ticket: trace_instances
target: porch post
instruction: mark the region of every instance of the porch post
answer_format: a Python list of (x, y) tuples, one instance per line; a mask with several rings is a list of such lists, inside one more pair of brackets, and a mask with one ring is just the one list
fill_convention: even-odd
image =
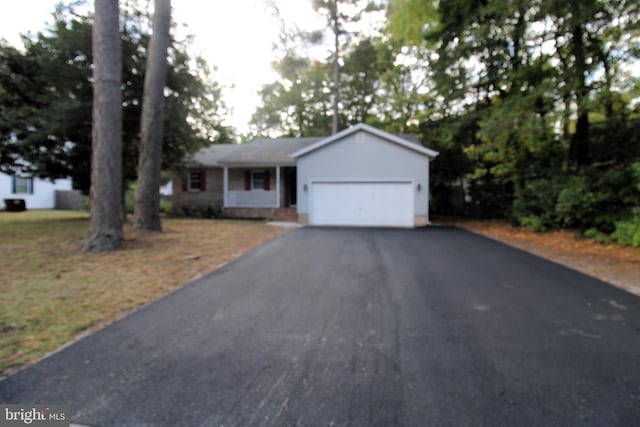
[(280, 166), (276, 166), (276, 208), (280, 208)]
[(225, 165), (223, 168), (223, 207), (227, 208), (228, 204), (227, 198), (228, 194), (228, 167)]

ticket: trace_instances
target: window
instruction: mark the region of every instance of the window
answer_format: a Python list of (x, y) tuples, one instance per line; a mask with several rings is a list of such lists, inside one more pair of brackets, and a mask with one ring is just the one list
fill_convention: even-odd
[(263, 172), (252, 172), (252, 190), (265, 190), (265, 173)]
[(269, 170), (252, 170), (246, 169), (244, 175), (244, 191), (270, 191), (270, 174)]
[(191, 191), (201, 191), (201, 173), (199, 172), (192, 172), (189, 174), (188, 185), (188, 190)]
[(33, 178), (29, 177), (25, 177), (13, 176), (13, 186), (12, 190), (13, 194), (33, 194)]

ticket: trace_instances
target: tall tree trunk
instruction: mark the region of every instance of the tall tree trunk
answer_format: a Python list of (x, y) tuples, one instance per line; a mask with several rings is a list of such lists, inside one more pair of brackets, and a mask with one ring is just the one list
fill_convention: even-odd
[(339, 84), (340, 80), (339, 57), (339, 37), (340, 31), (339, 24), (338, 5), (336, 0), (331, 6), (331, 18), (333, 23), (334, 41), (333, 70), (333, 92), (332, 107), (333, 111), (332, 124), (332, 132), (333, 134), (337, 133), (339, 126)]
[(589, 149), (589, 131), (588, 108), (586, 104), (589, 96), (589, 89), (586, 82), (586, 76), (587, 66), (585, 56), (585, 44), (582, 24), (578, 22), (574, 26), (572, 30), (571, 47), (571, 51), (574, 57), (574, 93), (577, 105), (577, 114), (576, 129), (570, 141), (569, 154), (570, 163), (578, 167), (587, 164)]
[(95, 14), (92, 37), (94, 63), (93, 80), (92, 157), (90, 198), (91, 210), (90, 228), (83, 244), (83, 250), (97, 252), (114, 250), (121, 247), (123, 238), (122, 217), (122, 202), (120, 196), (122, 176), (122, 148), (121, 134), (122, 124), (121, 89), (121, 44), (119, 30), (119, 9), (117, 0), (95, 0)]
[[(556, 32), (555, 37), (555, 50), (560, 60), (560, 72), (564, 80), (564, 86), (560, 87), (560, 93), (562, 101), (562, 113), (561, 117), (562, 131), (562, 143), (569, 153), (571, 136), (570, 130), (572, 106), (572, 89), (570, 83), (570, 65), (567, 56), (563, 54), (563, 51), (560, 47), (560, 40), (562, 36), (560, 32)], [(563, 161), (562, 170), (566, 171), (569, 166), (570, 157), (568, 154)]]
[(524, 37), (526, 29), (526, 25), (525, 16), (526, 11), (521, 4), (517, 12), (517, 20), (514, 26), (514, 29), (512, 37), (513, 43), (513, 54), (511, 58), (511, 67), (514, 72), (517, 72), (520, 68), (522, 64), (522, 55), (521, 51), (523, 46), (525, 42)]
[(153, 31), (149, 44), (146, 70), (144, 84), (144, 88), (141, 123), (141, 132), (139, 156), (137, 189), (134, 210), (133, 228), (151, 230), (161, 230), (159, 189), (160, 185), (162, 157), (164, 93), (167, 69), (167, 51), (169, 44), (169, 35), (171, 19), (171, 0), (155, 0), (155, 10), (153, 20)]
[(601, 61), (603, 65), (605, 81), (605, 101), (604, 99), (605, 107), (605, 112), (607, 120), (609, 121), (613, 120), (614, 113), (613, 108), (612, 88), (613, 86), (613, 74), (612, 65), (608, 53), (602, 47), (603, 50), (600, 54)]

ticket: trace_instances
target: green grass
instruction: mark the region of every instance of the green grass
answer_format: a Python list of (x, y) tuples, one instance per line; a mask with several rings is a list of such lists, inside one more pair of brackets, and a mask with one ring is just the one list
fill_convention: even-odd
[(284, 231), (260, 222), (199, 220), (193, 219), (163, 219), (163, 233), (134, 231), (125, 226), (126, 241), (123, 250), (110, 253), (94, 254), (81, 252), (81, 242), (88, 228), (88, 214), (83, 212), (57, 211), (29, 211), (18, 213), (0, 212), (0, 328), (0, 373), (39, 358), (54, 350), (89, 328), (107, 323), (129, 311), (159, 298), (200, 274), (206, 272)]
[(88, 212), (84, 211), (51, 210), (50, 210), (28, 210), (30, 211), (18, 212), (0, 212), (0, 225), (5, 224), (17, 224), (45, 222), (50, 222), (70, 220), (86, 219), (90, 218)]

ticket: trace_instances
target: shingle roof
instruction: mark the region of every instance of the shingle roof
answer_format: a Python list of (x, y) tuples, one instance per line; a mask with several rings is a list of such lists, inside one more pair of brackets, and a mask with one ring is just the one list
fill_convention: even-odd
[[(303, 137), (299, 138), (259, 138), (248, 144), (217, 144), (201, 149), (192, 156), (189, 163), (193, 165), (210, 167), (215, 166), (220, 167), (225, 165), (234, 166), (276, 166), (292, 166), (296, 165), (296, 160), (289, 156), (293, 153), (299, 152), (317, 143), (331, 137)], [(419, 140), (413, 135), (398, 135), (394, 138), (399, 138), (411, 144), (417, 145), (419, 150), (429, 150), (423, 148)]]
[(409, 142), (422, 146), (422, 144), (420, 140), (413, 134), (399, 134), (397, 136), (408, 142)]
[(363, 123), (360, 123), (349, 128), (343, 130), (331, 136), (322, 139), (317, 142), (292, 153), (291, 157), (295, 159), (314, 151), (357, 132), (362, 131), (379, 137), (396, 144), (403, 146), (428, 157), (433, 160), (438, 154), (438, 152), (425, 147), (412, 135), (397, 135), (391, 134)]
[(215, 144), (208, 147), (203, 148), (198, 151), (189, 159), (188, 163), (192, 165), (203, 166), (222, 166), (219, 160), (227, 156), (243, 146), (239, 144)]
[(295, 165), (295, 161), (289, 155), (325, 138), (323, 137), (303, 137), (301, 138), (293, 138), (257, 139), (248, 144), (241, 146), (241, 149), (234, 151), (219, 161), (221, 165), (270, 165), (291, 166)]

